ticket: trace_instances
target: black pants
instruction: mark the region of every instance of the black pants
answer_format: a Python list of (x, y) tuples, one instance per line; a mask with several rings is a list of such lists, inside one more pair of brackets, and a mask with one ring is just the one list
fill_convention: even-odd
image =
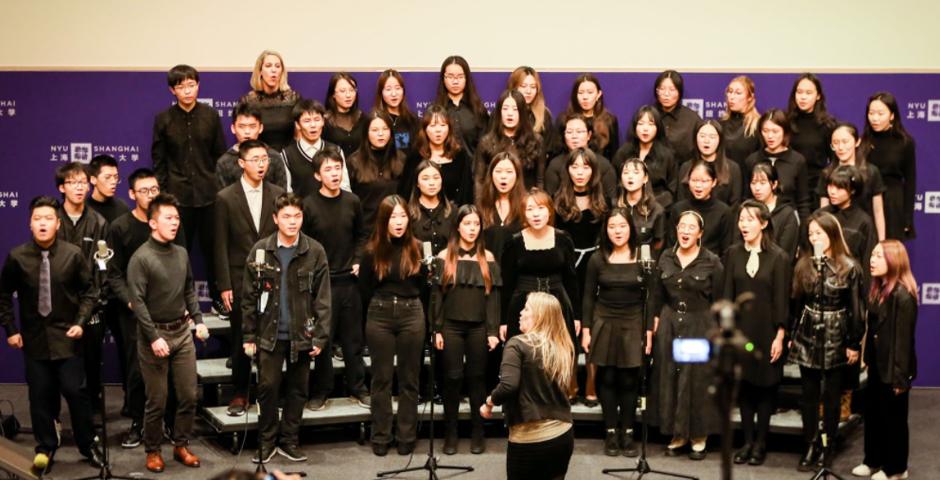
[[(740, 383), (739, 404), (741, 414), (742, 428), (745, 444), (751, 444), (766, 448), (771, 415), (773, 414), (778, 385), (768, 386), (757, 386), (745, 380)], [(755, 437), (755, 413), (757, 420)]]
[(102, 368), (103, 346), (105, 327), (103, 312), (99, 312), (94, 319), (95, 324), (90, 322), (83, 327), (82, 346), (82, 356), (84, 364), (85, 380), (84, 389), (91, 408), (95, 411), (99, 410), (102, 391), (102, 379), (101, 372)]
[(214, 221), (213, 217), (214, 205), (210, 204), (202, 207), (179, 207), (180, 221), (185, 236), (186, 248), (191, 255), (196, 236), (199, 240), (199, 248), (205, 269), (210, 297), (214, 299), (219, 299), (214, 272)]
[(138, 322), (132, 311), (123, 306), (120, 313), (120, 319), (124, 336), (123, 363), (125, 364), (126, 376), (125, 404), (133, 422), (142, 425), (143, 421), (146, 396), (138, 358)]
[[(299, 445), (299, 433), (304, 407), (308, 395), (307, 382), (311, 362), (309, 352), (299, 352), (296, 361), (290, 361), (291, 353), (290, 342), (278, 340), (273, 351), (260, 350), (259, 358), (260, 366), (260, 383), (258, 389), (260, 408), (259, 428), (262, 446), (274, 446), (280, 434), (281, 445)], [(283, 416), (278, 423), (279, 392), (282, 386), (284, 394)], [(285, 360), (287, 364), (287, 371), (281, 371)], [(319, 356), (329, 355), (325, 349)]]
[(908, 425), (909, 403), (909, 390), (899, 395), (894, 394), (893, 386), (882, 382), (876, 365), (870, 365), (868, 369), (868, 383), (866, 389), (866, 408), (864, 445), (865, 457), (864, 463), (873, 469), (881, 468), (887, 476), (900, 474), (908, 470), (909, 444), (909, 429)]
[(398, 439), (399, 443), (414, 443), (417, 435), (417, 407), (420, 370), (426, 329), (422, 304), (418, 298), (373, 297), (368, 308), (366, 335), (372, 358), (372, 396), (371, 409), (373, 422), (372, 443), (387, 444), (392, 442), (392, 386), (393, 374), (397, 371), (399, 394), (397, 415)]
[(365, 368), (363, 356), (362, 300), (357, 286), (352, 276), (331, 277), (331, 324), (329, 341), (323, 349), (323, 353), (315, 358), (315, 367), (310, 376), (310, 386), (311, 398), (327, 398), (333, 390), (334, 382), (334, 374), (332, 362), (332, 343), (337, 337), (343, 353), (345, 385), (348, 393), (358, 397), (368, 393), (365, 383)]
[(479, 410), (486, 397), (484, 376), (487, 358), (487, 337), (484, 323), (446, 320), (443, 327), (444, 349), (441, 353), (444, 376), (444, 387), (443, 391), (445, 416), (448, 434), (456, 435), (461, 388), (466, 378), (474, 435), (482, 435), (483, 422)]
[[(832, 445), (838, 430), (840, 415), (840, 403), (843, 381), (844, 368), (840, 367), (824, 370), (809, 368), (800, 366), (802, 389), (802, 419), (804, 436), (807, 442), (812, 441), (818, 432), (826, 435), (826, 445)], [(822, 433), (818, 431), (819, 419), (819, 405), (822, 399), (824, 412)]]
[(76, 356), (60, 360), (39, 360), (24, 356), (25, 369), (30, 407), (30, 413), (34, 437), (37, 443), (35, 452), (53, 453), (59, 445), (54, 420), (59, 418), (61, 397), (65, 398), (69, 408), (76, 444), (83, 454), (88, 452), (92, 444), (94, 437), (90, 404), (84, 388), (85, 381), (84, 362), (82, 357)]
[(539, 443), (524, 444), (509, 442), (507, 450), (507, 480), (519, 480), (542, 479), (546, 480), (565, 479), (573, 449), (574, 442), (573, 428), (555, 438)]
[(632, 429), (635, 422), (637, 402), (640, 384), (639, 375), (639, 367), (631, 368), (621, 368), (610, 366), (597, 366), (597, 382), (598, 396), (602, 409), (605, 428), (609, 429), (618, 428), (618, 421), (620, 428), (626, 430)]
[[(232, 362), (232, 379), (234, 395), (239, 396), (247, 397), (249, 390), (251, 370), (251, 358), (244, 353), (243, 344), (243, 318), (241, 310), (241, 299), (239, 295), (233, 295), (232, 309), (229, 315), (231, 332), (230, 330), (230, 355)], [(233, 291), (240, 291), (241, 277), (238, 277), (239, 283), (234, 284), (240, 286)]]

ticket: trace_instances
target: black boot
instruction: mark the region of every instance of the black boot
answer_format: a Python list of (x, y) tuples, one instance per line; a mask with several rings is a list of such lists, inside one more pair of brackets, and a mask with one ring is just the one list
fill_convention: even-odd
[(623, 456), (631, 458), (639, 456), (639, 452), (633, 441), (633, 431), (630, 429), (621, 430), (619, 441), (621, 452)]
[(448, 378), (444, 380), (444, 386), (443, 390), (444, 394), (445, 438), (445, 443), (443, 448), (443, 452), (448, 455), (452, 455), (457, 452), (458, 438), (458, 413), (460, 397), (459, 395), (460, 387), (462, 383), (462, 379), (452, 379)]
[(746, 464), (751, 457), (753, 450), (753, 445), (749, 443), (744, 445), (744, 447), (736, 452), (733, 458), (733, 462), (736, 464)]
[(808, 444), (806, 452), (800, 460), (798, 466), (798, 471), (807, 472), (813, 470), (820, 455), (820, 447), (818, 444), (818, 436), (812, 439)]
[(604, 451), (605, 455), (610, 456), (619, 456), (621, 452), (619, 442), (619, 435), (617, 429), (613, 428), (609, 428), (606, 432), (605, 440), (604, 445)]
[(472, 426), (471, 437), (471, 453), (476, 455), (484, 453), (486, 449), (484, 425), (484, 420), (480, 414), (480, 408), (484, 402), (486, 397), (486, 386), (484, 377), (475, 375), (467, 378), (471, 411), (471, 422)]
[(821, 452), (817, 460), (815, 465), (816, 469), (825, 468), (831, 468), (833, 463), (834, 457), (834, 448), (830, 445), (821, 448)]

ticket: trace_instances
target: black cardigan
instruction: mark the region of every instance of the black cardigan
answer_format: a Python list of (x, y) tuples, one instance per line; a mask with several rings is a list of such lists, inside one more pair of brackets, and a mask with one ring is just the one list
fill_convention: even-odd
[(505, 345), (500, 370), (500, 382), (490, 395), (494, 405), (504, 405), (503, 412), (507, 426), (511, 427), (518, 424), (534, 421), (549, 419), (572, 423), (571, 409), (567, 393), (556, 383), (551, 380), (542, 368), (542, 362), (531, 345), (525, 342), (526, 334), (512, 337)]

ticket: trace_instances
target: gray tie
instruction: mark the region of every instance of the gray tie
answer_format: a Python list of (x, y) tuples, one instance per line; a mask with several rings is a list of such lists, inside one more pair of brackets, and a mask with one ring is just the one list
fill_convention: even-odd
[(52, 312), (51, 285), (51, 279), (49, 255), (49, 251), (41, 251), (42, 259), (39, 276), (39, 298), (38, 311), (41, 316), (46, 317)]

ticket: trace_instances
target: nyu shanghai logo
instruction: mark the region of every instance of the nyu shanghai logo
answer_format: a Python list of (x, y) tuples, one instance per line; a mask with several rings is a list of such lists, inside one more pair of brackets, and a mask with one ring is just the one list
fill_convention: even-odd
[(724, 115), (727, 108), (725, 101), (714, 99), (692, 98), (686, 98), (682, 100), (682, 104), (698, 114), (701, 118), (706, 120), (713, 119), (719, 119)]
[[(940, 214), (940, 191), (926, 191), (922, 196), (918, 194), (918, 197), (922, 197), (922, 212), (929, 214)], [(915, 210), (919, 210), (918, 206), (915, 202)]]
[(940, 283), (921, 283), (922, 297), (921, 303), (925, 305), (940, 305)]
[(928, 122), (940, 122), (940, 99), (932, 99), (925, 101), (907, 102), (907, 112), (905, 118), (907, 120), (925, 120)]
[(93, 144), (89, 142), (74, 142), (67, 144), (50, 145), (50, 154), (49, 161), (56, 162), (77, 162), (85, 164), (89, 163), (94, 156), (101, 155), (109, 155), (115, 158), (119, 162), (136, 162), (140, 160), (140, 146), (134, 145), (108, 144), (110, 145)]
[(0, 120), (6, 118), (15, 117), (17, 113), (15, 100), (9, 99), (0, 99)]
[(0, 191), (0, 209), (9, 208), (17, 208), (19, 205), (19, 191)]

